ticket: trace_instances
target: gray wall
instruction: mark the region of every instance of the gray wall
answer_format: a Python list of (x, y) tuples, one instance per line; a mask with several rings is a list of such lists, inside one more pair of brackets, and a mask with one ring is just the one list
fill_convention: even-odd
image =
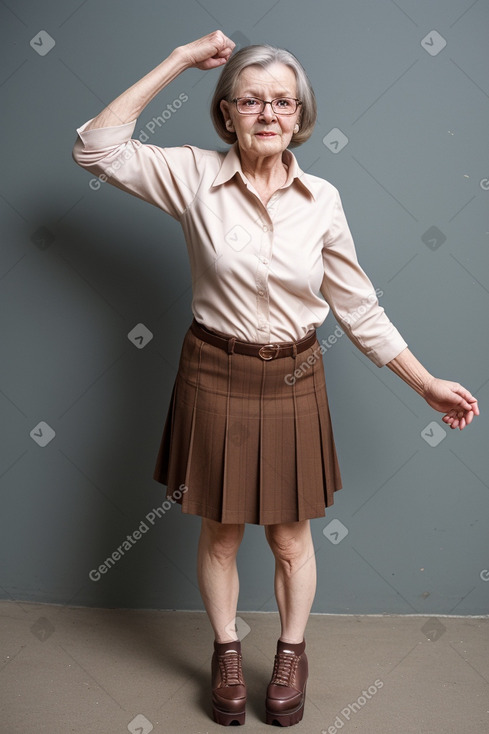
[[(0, 99), (3, 108), (0, 271), (1, 373), (0, 540), (2, 597), (74, 605), (201, 609), (194, 560), (200, 521), (173, 508), (151, 526), (145, 517), (164, 500), (164, 488), (151, 478), (183, 338), (191, 319), (190, 273), (184, 239), (177, 223), (159, 210), (108, 185), (92, 190), (89, 176), (70, 157), (78, 127), (161, 61), (173, 48), (219, 28), (241, 45), (266, 41), (290, 49), (302, 60), (317, 94), (320, 115), (313, 138), (295, 151), (302, 169), (331, 181), (340, 191), (362, 265), (384, 295), (380, 301), (415, 353), (435, 375), (460, 381), (478, 396), (483, 414), (464, 432), (444, 430), (440, 415), (386, 368), (377, 369), (343, 336), (323, 357), (344, 487), (326, 517), (312, 522), (318, 565), (318, 589), (313, 612), (487, 614), (489, 578), (488, 526), (488, 237), (489, 165), (487, 135), (489, 116), (488, 50), (489, 10), (487, 1), (360, 0), (245, 2), (181, 0), (175, 10), (160, 2), (52, 2), (44, 5), (29, 1), (1, 4), (2, 48)], [(207, 149), (221, 146), (206, 111), (219, 72), (186, 71), (155, 99), (137, 120), (136, 133), (184, 91), (190, 99), (150, 139), (163, 147), (191, 143)], [(274, 610), (272, 558), (261, 527), (247, 526), (239, 557), (241, 583), (240, 610)], [(109, 572), (94, 582), (88, 575), (144, 522), (149, 528)], [(127, 334), (141, 322), (153, 333), (153, 340), (138, 350)], [(319, 330), (320, 340), (332, 334), (336, 324), (330, 316)], [(44, 421), (56, 435), (43, 447), (37, 441), (48, 432)], [(336, 127), (349, 141), (343, 149), (327, 141), (340, 140)], [(56, 42), (47, 54), (47, 37), (38, 41), (43, 30)]]

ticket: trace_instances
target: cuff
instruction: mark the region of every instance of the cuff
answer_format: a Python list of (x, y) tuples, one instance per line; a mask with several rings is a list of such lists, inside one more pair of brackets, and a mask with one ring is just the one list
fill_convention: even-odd
[(375, 364), (379, 367), (381, 367), (385, 365), (400, 354), (404, 349), (409, 346), (399, 333), (393, 338), (390, 339), (383, 344), (375, 348), (375, 350), (370, 350), (366, 352), (366, 356)]
[(91, 118), (76, 130), (83, 143), (85, 149), (89, 149), (98, 150), (121, 144), (131, 139), (137, 120), (136, 119), (121, 125), (85, 130), (86, 126), (95, 118)]

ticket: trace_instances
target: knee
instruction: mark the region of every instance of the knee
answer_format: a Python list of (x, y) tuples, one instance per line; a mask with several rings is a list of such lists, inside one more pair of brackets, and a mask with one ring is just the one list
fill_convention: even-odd
[(280, 561), (290, 568), (294, 567), (297, 563), (302, 562), (304, 558), (309, 552), (311, 543), (309, 533), (304, 532), (302, 528), (295, 528), (284, 527), (280, 526), (267, 526), (266, 534), (269, 545), (276, 559)]
[(224, 563), (235, 558), (243, 536), (244, 529), (244, 525), (236, 524), (223, 524), (203, 519), (201, 535), (204, 545), (209, 554), (219, 561)]

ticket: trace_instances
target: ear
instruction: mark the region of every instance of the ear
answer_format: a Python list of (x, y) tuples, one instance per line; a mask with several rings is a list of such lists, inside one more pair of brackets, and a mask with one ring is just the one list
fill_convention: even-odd
[(231, 120), (231, 118), (229, 110), (230, 106), (228, 101), (226, 100), (221, 100), (220, 103), (220, 108), (224, 118), (225, 123), (229, 120)]

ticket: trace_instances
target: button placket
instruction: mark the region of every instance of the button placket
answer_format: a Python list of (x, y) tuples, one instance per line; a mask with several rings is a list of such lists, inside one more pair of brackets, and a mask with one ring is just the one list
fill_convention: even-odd
[(262, 234), (260, 241), (260, 249), (258, 253), (258, 262), (256, 270), (257, 306), (257, 328), (263, 334), (266, 339), (270, 339), (270, 319), (269, 302), (268, 279), (273, 240), (273, 226), (269, 215), (267, 220), (261, 219)]

